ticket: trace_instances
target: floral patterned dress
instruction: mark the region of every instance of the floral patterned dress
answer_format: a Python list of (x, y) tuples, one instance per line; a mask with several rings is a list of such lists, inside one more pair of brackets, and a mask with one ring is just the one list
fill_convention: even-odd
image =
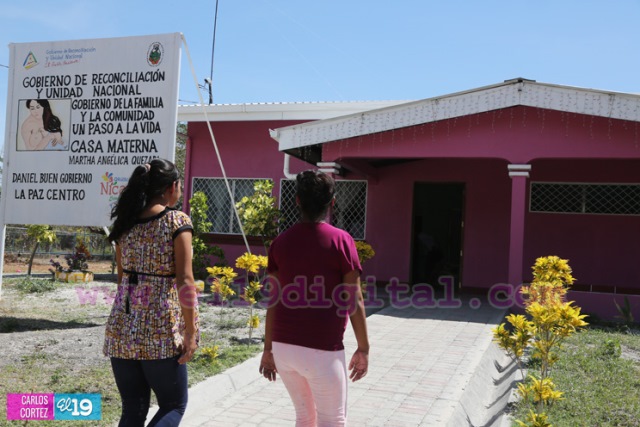
[[(106, 327), (103, 352), (105, 356), (126, 359), (149, 360), (170, 358), (179, 355), (184, 325), (175, 277), (174, 239), (180, 232), (193, 232), (190, 218), (182, 212), (168, 209), (155, 216), (139, 220), (137, 224), (119, 240), (123, 273)], [(196, 311), (196, 327), (198, 331), (198, 324)]]

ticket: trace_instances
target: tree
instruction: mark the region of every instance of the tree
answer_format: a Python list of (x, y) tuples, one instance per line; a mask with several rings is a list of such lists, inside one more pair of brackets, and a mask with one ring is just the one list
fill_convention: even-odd
[(215, 256), (219, 258), (219, 263), (225, 265), (226, 263), (223, 250), (217, 246), (207, 244), (204, 240), (204, 235), (210, 232), (212, 224), (208, 219), (207, 214), (208, 208), (206, 195), (202, 192), (196, 192), (189, 201), (190, 207), (190, 214), (193, 226), (193, 236), (192, 240), (193, 252), (193, 272), (196, 279), (205, 280), (209, 275), (206, 269), (209, 265), (211, 256)]
[(254, 194), (249, 197), (243, 197), (236, 205), (240, 217), (246, 234), (252, 236), (260, 236), (266, 251), (272, 240), (277, 236), (278, 232), (281, 215), (280, 211), (277, 207), (276, 198), (272, 195), (273, 183), (267, 180), (254, 182)]
[(27, 228), (27, 234), (31, 239), (35, 240), (35, 243), (29, 259), (27, 275), (31, 275), (33, 261), (37, 250), (41, 242), (51, 243), (56, 240), (57, 237), (55, 231), (48, 225), (28, 225)]

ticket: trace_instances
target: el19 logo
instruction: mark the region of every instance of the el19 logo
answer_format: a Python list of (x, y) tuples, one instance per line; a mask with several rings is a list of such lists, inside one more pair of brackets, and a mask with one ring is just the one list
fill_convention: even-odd
[(55, 420), (101, 420), (101, 394), (61, 394), (55, 393)]
[[(93, 410), (93, 405), (91, 400), (85, 398), (80, 400), (78, 404), (78, 398), (64, 398), (56, 401), (56, 407), (62, 412), (67, 412), (71, 411), (71, 416), (87, 416), (91, 414)], [(78, 407), (80, 407), (80, 411), (78, 411)]]

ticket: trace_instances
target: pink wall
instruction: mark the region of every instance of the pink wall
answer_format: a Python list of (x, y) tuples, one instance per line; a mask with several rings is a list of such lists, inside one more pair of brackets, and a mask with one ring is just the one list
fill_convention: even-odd
[[(299, 121), (260, 121), (256, 122), (212, 122), (212, 127), (225, 170), (229, 178), (268, 178), (274, 180), (274, 193), (279, 196), (280, 181), (283, 177), (284, 154), (279, 152), (277, 142), (270, 137), (268, 130), (299, 123)], [(222, 175), (206, 123), (200, 122), (191, 122), (188, 127), (189, 143), (188, 150), (190, 175), (186, 178), (199, 177), (221, 177)], [(214, 238), (214, 243), (222, 248), (229, 263), (233, 264), (234, 260), (247, 250), (241, 236), (230, 238)], [(290, 172), (295, 173), (311, 168), (311, 165), (296, 158), (291, 158), (290, 165)], [(263, 254), (265, 249), (260, 245), (251, 245), (252, 253)], [(184, 188), (189, 199), (192, 195), (191, 187), (189, 182), (189, 188)], [(233, 242), (219, 244), (221, 240)]]
[[(568, 300), (575, 302), (575, 305), (582, 308), (582, 313), (593, 316), (594, 315), (602, 319), (613, 320), (624, 320), (619, 318), (620, 314), (616, 306), (616, 302), (621, 307), (625, 307), (625, 298), (628, 298), (632, 314), (636, 322), (640, 317), (640, 295), (615, 295), (603, 293), (598, 293), (576, 292), (570, 291), (568, 294)], [(587, 317), (584, 321), (591, 322)]]
[[(571, 214), (529, 213), (526, 220), (526, 235), (525, 266), (531, 266), (538, 256), (555, 254), (569, 260), (578, 284), (601, 285), (640, 289), (640, 270), (637, 266), (640, 255), (640, 216)], [(569, 162), (558, 160), (540, 160), (532, 163), (531, 181), (594, 183), (639, 183), (638, 160), (573, 160)], [(526, 269), (525, 280), (530, 280), (531, 276), (530, 269)]]
[(535, 158), (638, 158), (640, 154), (640, 124), (633, 122), (518, 106), (505, 109), (384, 132), (326, 144), (323, 151), (323, 160), (330, 161), (340, 158), (383, 158), (428, 157), (503, 158), (512, 163), (526, 163)]
[[(284, 154), (279, 152), (277, 142), (269, 136), (269, 129), (296, 124), (300, 121), (260, 121), (256, 122), (212, 122), (212, 128), (228, 177), (245, 178), (261, 177), (279, 180), (282, 176)], [(189, 124), (188, 133), (191, 144), (190, 150), (191, 172), (192, 176), (205, 177), (220, 177), (221, 173), (206, 123), (194, 122)], [(312, 167), (307, 163), (292, 157), (291, 162), (291, 171), (295, 173)]]
[(488, 287), (497, 282), (506, 281), (507, 273), (510, 182), (505, 161), (493, 159), (426, 159), (380, 169), (379, 183), (369, 185), (366, 238), (376, 250), (376, 256), (365, 265), (365, 274), (375, 275), (378, 280), (385, 281), (395, 277), (406, 283), (410, 279), (412, 231), (413, 190), (416, 182), (464, 183), (466, 188), (465, 205), (465, 224), (463, 240), (464, 254), (462, 272), (462, 281), (464, 287)]

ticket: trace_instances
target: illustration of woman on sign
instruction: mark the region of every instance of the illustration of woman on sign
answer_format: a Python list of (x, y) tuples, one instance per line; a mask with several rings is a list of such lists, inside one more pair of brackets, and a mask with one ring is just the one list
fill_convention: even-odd
[(26, 107), (29, 111), (29, 114), (23, 122), (21, 126), (21, 135), (25, 145), (24, 149), (36, 151), (45, 150), (66, 150), (67, 148), (64, 143), (60, 120), (53, 112), (49, 101), (44, 99), (30, 99), (26, 101)]

